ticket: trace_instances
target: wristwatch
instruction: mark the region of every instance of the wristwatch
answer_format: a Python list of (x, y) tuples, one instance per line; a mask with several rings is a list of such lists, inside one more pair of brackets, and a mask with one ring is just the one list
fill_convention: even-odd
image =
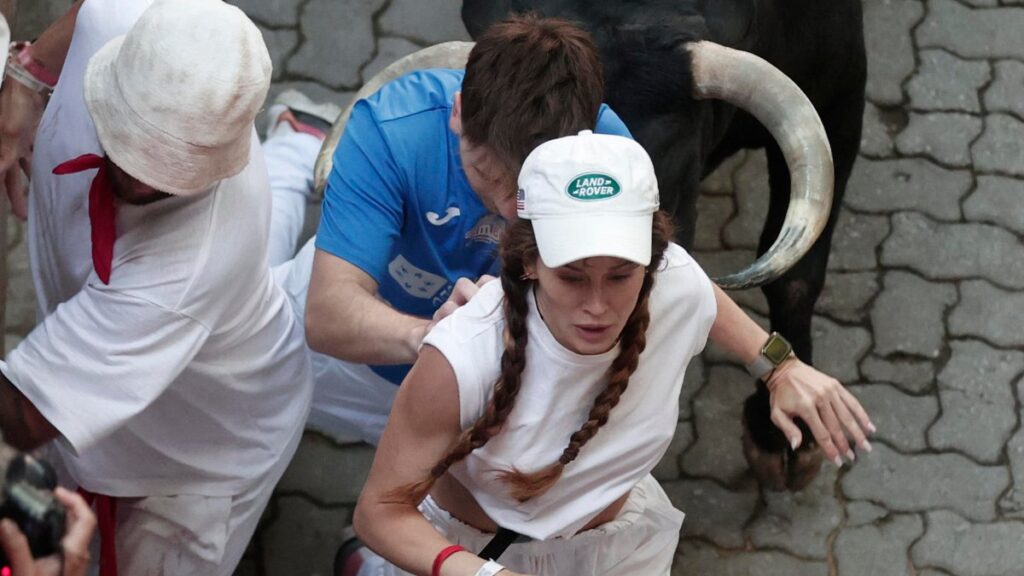
[(759, 354), (753, 361), (746, 365), (746, 369), (753, 377), (764, 380), (785, 360), (792, 354), (792, 346), (784, 337), (777, 332), (772, 332), (765, 343), (762, 347)]

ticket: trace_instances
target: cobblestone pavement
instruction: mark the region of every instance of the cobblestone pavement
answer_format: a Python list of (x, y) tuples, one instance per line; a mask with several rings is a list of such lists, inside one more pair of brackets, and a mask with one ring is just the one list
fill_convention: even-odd
[[(878, 427), (874, 452), (839, 470), (827, 463), (816, 481), (800, 494), (761, 492), (748, 472), (740, 450), (739, 405), (752, 386), (747, 375), (710, 348), (688, 373), (676, 439), (655, 474), (687, 517), (674, 575), (1024, 575), (1024, 434), (1020, 422), (1024, 392), (1024, 77), (1024, 2), (1017, 0), (864, 0), (870, 70), (862, 152), (852, 177), (834, 242), (827, 285), (814, 322), (816, 364), (848, 384), (871, 412)], [(235, 0), (262, 27), (275, 60), (275, 92), (290, 86), (316, 97), (345, 101), (362, 82), (393, 59), (436, 41), (466, 38), (455, 0)], [(367, 446), (341, 445), (310, 433), (277, 491), (238, 575), (329, 574), (330, 562), (373, 454)], [(751, 261), (767, 200), (763, 153), (737, 155), (706, 181), (695, 253), (711, 272)], [(12, 227), (9, 240), (12, 251), (7, 344), (15, 343), (33, 324), (33, 308), (20, 227)], [(762, 323), (767, 307), (759, 291), (734, 294)], [(25, 10), (56, 12), (53, 0)]]

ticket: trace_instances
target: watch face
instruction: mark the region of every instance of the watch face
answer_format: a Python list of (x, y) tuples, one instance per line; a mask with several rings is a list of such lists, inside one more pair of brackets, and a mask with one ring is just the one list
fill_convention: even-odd
[(763, 350), (764, 356), (775, 365), (780, 364), (788, 356), (792, 349), (791, 345), (782, 337), (773, 333), (766, 343)]

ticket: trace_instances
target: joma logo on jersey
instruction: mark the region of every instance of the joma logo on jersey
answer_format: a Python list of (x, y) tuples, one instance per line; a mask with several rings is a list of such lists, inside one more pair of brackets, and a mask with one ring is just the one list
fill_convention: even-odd
[(609, 175), (597, 173), (589, 173), (578, 176), (570, 182), (566, 190), (567, 194), (572, 198), (585, 201), (608, 199), (618, 195), (621, 191), (619, 183)]

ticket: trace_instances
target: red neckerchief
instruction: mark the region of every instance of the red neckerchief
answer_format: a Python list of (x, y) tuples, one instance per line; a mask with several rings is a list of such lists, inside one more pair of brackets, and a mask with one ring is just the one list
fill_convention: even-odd
[(91, 226), (92, 258), (95, 271), (104, 284), (109, 284), (111, 272), (114, 245), (116, 238), (116, 204), (106, 158), (94, 154), (85, 154), (56, 166), (52, 172), (56, 175), (72, 174), (94, 169), (98, 169), (90, 187), (89, 196), (89, 215)]
[(115, 497), (94, 493), (79, 487), (78, 492), (85, 500), (87, 504), (95, 506), (100, 537), (99, 576), (118, 576), (116, 552), (117, 500)]

